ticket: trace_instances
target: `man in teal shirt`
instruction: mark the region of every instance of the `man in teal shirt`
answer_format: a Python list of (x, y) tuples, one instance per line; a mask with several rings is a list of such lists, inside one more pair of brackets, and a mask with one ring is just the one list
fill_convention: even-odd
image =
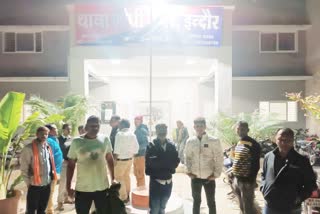
[[(58, 132), (56, 125), (52, 124), (48, 124), (45, 126), (49, 129), (49, 133), (47, 141), (50, 146), (52, 150), (53, 155), (55, 164), (56, 172), (58, 175), (59, 178), (60, 176), (63, 160), (63, 155), (59, 145), (59, 142), (57, 138)], [(57, 181), (52, 181), (51, 184), (51, 190), (47, 208), (46, 211), (47, 214), (52, 214), (54, 213), (53, 198), (54, 193), (56, 184), (57, 184)]]
[[(86, 134), (73, 139), (68, 154), (69, 159), (67, 173), (67, 189), (69, 197), (73, 197), (75, 192), (75, 207), (77, 214), (88, 214), (92, 203), (94, 201), (97, 213), (105, 213), (108, 208), (106, 203), (107, 189), (109, 186), (109, 182), (106, 165), (108, 166), (112, 183), (115, 183), (114, 176), (114, 165), (112, 153), (112, 147), (109, 138), (106, 136), (99, 134), (100, 124), (100, 119), (95, 116), (90, 116), (87, 120), (87, 122), (85, 126)], [(77, 174), (75, 191), (71, 188), (71, 183), (75, 168), (77, 165)]]

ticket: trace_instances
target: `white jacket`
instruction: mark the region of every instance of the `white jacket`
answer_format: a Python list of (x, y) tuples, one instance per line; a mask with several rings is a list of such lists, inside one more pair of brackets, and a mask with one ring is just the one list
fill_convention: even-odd
[(194, 174), (198, 177), (196, 178), (206, 179), (212, 175), (216, 178), (218, 178), (222, 172), (223, 162), (223, 154), (221, 145), (219, 139), (214, 138), (205, 134), (200, 141), (197, 136), (191, 137), (187, 140), (186, 146), (184, 151), (186, 167), (187, 167), (187, 172)]

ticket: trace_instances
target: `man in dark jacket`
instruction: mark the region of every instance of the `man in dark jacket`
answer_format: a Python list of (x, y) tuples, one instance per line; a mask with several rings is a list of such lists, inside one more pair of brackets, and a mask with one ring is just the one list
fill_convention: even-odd
[(180, 161), (178, 157), (178, 153), (174, 145), (166, 138), (167, 134), (167, 125), (163, 124), (156, 125), (156, 130), (157, 138), (147, 147), (146, 156), (146, 174), (150, 176), (149, 191), (149, 200), (150, 214), (164, 214), (165, 212), (166, 205), (170, 197), (172, 189), (172, 174), (174, 174), (177, 167)]
[(276, 137), (277, 149), (266, 154), (263, 167), (261, 188), (266, 204), (264, 210), (264, 214), (301, 214), (301, 203), (310, 196), (313, 190), (317, 188), (316, 179), (308, 159), (295, 151), (293, 146), (294, 138), (294, 132), (288, 128), (278, 130)]
[(113, 115), (110, 120), (110, 123), (109, 123), (112, 128), (110, 135), (110, 140), (112, 147), (113, 151), (114, 149), (115, 141), (115, 137), (119, 130), (120, 117), (117, 115)]
[(60, 149), (61, 149), (63, 156), (63, 161), (62, 168), (60, 176), (59, 188), (59, 192), (57, 200), (58, 200), (58, 205), (57, 209), (58, 211), (62, 211), (64, 210), (63, 203), (66, 202), (71, 202), (67, 200), (66, 183), (66, 175), (68, 162), (68, 158), (67, 156), (71, 143), (71, 137), (70, 135), (71, 131), (71, 127), (68, 123), (62, 125), (62, 134), (58, 137)]
[(240, 139), (235, 148), (235, 154), (233, 166), (233, 173), (234, 177), (233, 184), (236, 196), (237, 196), (242, 214), (257, 214), (258, 212), (254, 204), (254, 191), (256, 187), (256, 180), (257, 174), (260, 168), (260, 155), (261, 149), (259, 144), (252, 138), (248, 136), (249, 128), (248, 123), (244, 121), (237, 122), (236, 130), (238, 135), (239, 135)]
[(136, 178), (137, 183), (137, 187), (144, 186), (145, 186), (145, 156), (146, 150), (148, 143), (148, 137), (149, 133), (148, 128), (147, 126), (143, 124), (143, 117), (141, 116), (136, 116), (134, 122), (136, 127), (135, 134), (137, 138), (139, 145), (139, 149), (138, 154), (135, 155), (133, 163), (134, 167), (134, 174)]

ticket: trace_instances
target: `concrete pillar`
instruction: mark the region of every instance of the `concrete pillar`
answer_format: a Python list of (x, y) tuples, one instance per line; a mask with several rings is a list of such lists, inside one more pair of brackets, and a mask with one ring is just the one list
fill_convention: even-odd
[(88, 97), (89, 93), (89, 83), (88, 70), (86, 69), (85, 68), (83, 59), (81, 59), (73, 57), (69, 57), (69, 61), (68, 59), (69, 65), (68, 67), (69, 71), (69, 81), (70, 85), (69, 92), (73, 94), (79, 94)]
[(232, 113), (232, 69), (230, 65), (225, 65), (219, 62), (217, 70), (215, 72), (215, 113), (221, 112), (226, 113)]

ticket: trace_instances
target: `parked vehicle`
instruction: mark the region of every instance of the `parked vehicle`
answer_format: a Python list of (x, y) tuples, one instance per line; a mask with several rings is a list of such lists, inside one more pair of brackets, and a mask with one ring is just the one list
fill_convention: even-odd
[(296, 150), (301, 154), (305, 156), (310, 160), (310, 164), (313, 165), (315, 165), (317, 161), (320, 157), (320, 141), (316, 140), (297, 140), (295, 146)]
[(233, 146), (229, 148), (224, 150), (223, 154), (224, 156), (224, 162), (223, 160), (224, 170), (223, 169), (225, 176), (223, 179), (224, 182), (227, 183), (231, 184), (232, 182), (233, 177), (232, 174), (232, 170), (233, 160), (230, 154), (233, 152), (234, 146)]
[(268, 152), (272, 151), (277, 147), (276, 144), (269, 139), (266, 140), (262, 141), (259, 142), (259, 143), (261, 147), (261, 157), (264, 157)]

